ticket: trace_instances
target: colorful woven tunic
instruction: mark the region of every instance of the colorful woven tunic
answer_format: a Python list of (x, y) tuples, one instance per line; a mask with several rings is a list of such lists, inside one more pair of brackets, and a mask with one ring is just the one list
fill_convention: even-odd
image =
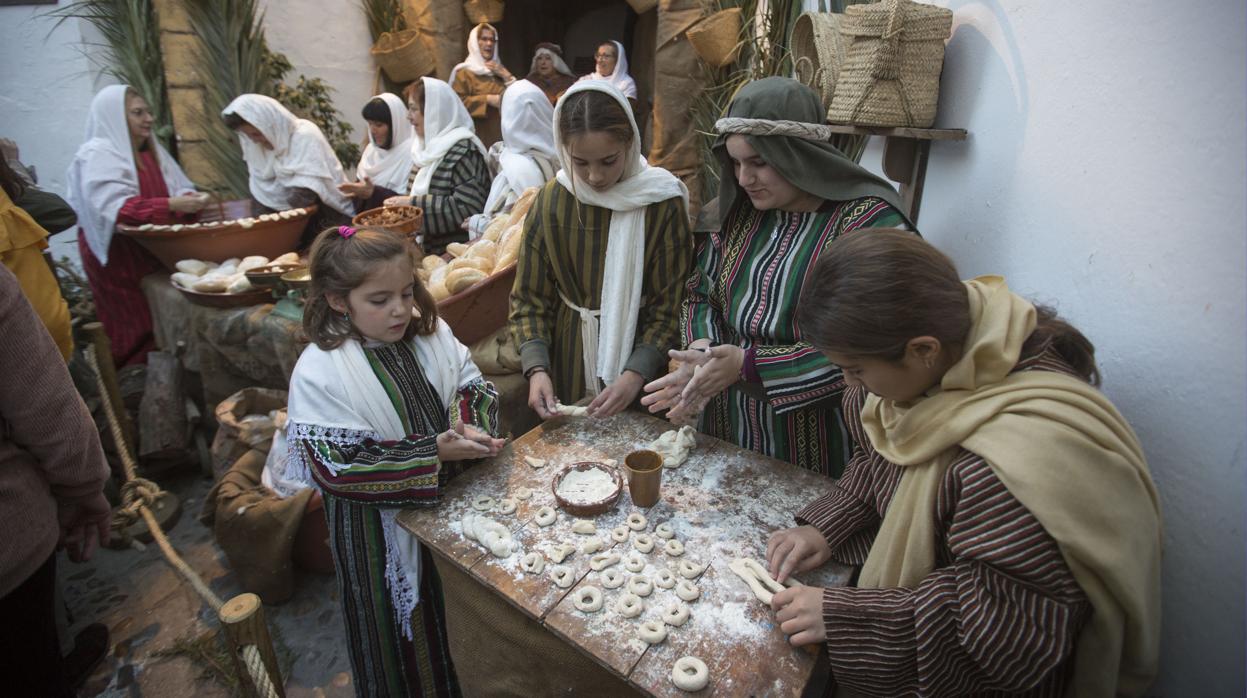
[[(450, 428), (450, 416), (440, 406), (442, 400), (424, 372), (409, 342), (363, 348), (369, 365), (390, 398), (408, 437), (397, 441), (381, 441), (375, 434), (301, 425), (292, 445), (304, 455), (312, 477), (323, 495), (340, 590), (357, 696), (451, 696), (461, 694), (447, 643), (440, 581), (428, 552), (421, 546), (419, 602), (411, 619), (411, 639), (398, 624), (391, 592), (393, 580), (387, 577), (387, 546), (382, 522), (389, 507), (436, 506), (443, 488), (462, 468), (462, 464), (438, 462), (436, 435)], [(457, 418), (494, 434), (497, 426), (497, 393), (491, 383), (478, 380), (458, 390)]]
[(703, 411), (698, 429), (721, 439), (832, 477), (840, 476), (849, 446), (839, 415), (839, 394), (844, 388), (841, 371), (803, 339), (794, 319), (803, 284), (820, 252), (844, 232), (867, 227), (907, 227), (901, 213), (880, 198), (870, 197), (827, 203), (817, 212), (758, 211), (743, 197), (718, 231), (699, 240), (694, 270), (688, 280), (680, 331), (685, 345), (699, 338), (746, 348), (745, 373), (751, 380), (747, 387), (738, 382), (711, 400)]

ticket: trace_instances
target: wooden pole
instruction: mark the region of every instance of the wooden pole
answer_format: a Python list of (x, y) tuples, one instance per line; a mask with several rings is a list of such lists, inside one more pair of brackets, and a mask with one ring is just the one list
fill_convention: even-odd
[(101, 395), (101, 399), (109, 400), (121, 428), (125, 444), (116, 444), (119, 452), (123, 447), (128, 448), (130, 453), (137, 453), (134, 426), (124, 406), (120, 393), (114, 358), (111, 352), (111, 345), (102, 324), (98, 322), (84, 324), (84, 329), (88, 334), (95, 352), (99, 372), (106, 388), (106, 395)]
[(243, 593), (229, 600), (219, 609), (219, 618), (225, 631), (240, 681), (247, 695), (258, 696), (262, 695), (253, 682), (245, 666), (242, 655), (243, 647), (253, 645), (259, 650), (265, 669), (279, 697), (284, 698), (284, 687), (259, 596), (252, 593)]

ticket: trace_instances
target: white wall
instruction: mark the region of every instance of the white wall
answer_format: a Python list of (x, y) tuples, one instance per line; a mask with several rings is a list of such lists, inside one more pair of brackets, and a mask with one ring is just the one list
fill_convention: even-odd
[[(1244, 696), (1244, 433), (1247, 416), (1244, 228), (1247, 187), (1244, 90), (1247, 79), (1246, 11), (1243, 3), (1224, 0), (1197, 4), (1116, 1), (1039, 3), (942, 0), (955, 13), (953, 36), (948, 44), (937, 127), (966, 127), (968, 142), (934, 144), (919, 225), (925, 236), (955, 259), (963, 276), (1002, 272), (1020, 293), (1054, 305), (1096, 344), (1106, 392), (1131, 422), (1143, 442), (1163, 502), (1165, 522), (1164, 609), (1161, 675), (1153, 693), (1168, 696)], [(877, 150), (863, 160), (877, 166)]]

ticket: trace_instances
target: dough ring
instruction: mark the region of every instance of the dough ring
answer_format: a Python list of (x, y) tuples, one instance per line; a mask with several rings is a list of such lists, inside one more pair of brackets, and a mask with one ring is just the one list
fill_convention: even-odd
[(657, 525), (655, 529), (654, 534), (660, 538), (667, 539), (672, 539), (674, 536), (674, 532), (669, 523), (665, 522)]
[(630, 534), (630, 529), (626, 526), (622, 525), (613, 529), (610, 534), (613, 541), (618, 542), (626, 542)]
[(677, 581), (674, 574), (668, 569), (665, 568), (658, 571), (654, 580), (654, 584), (660, 588), (665, 589), (671, 589), (676, 585)]
[(515, 500), (526, 500), (530, 499), (533, 493), (532, 489), (527, 487), (518, 487), (513, 496)]
[(549, 555), (550, 559), (556, 564), (560, 563), (576, 550), (575, 544), (567, 543), (563, 543), (555, 546)]
[(596, 533), (596, 526), (590, 521), (582, 519), (578, 519), (573, 524), (571, 528), (573, 533), (584, 535), (591, 535)]
[(679, 540), (671, 539), (666, 541), (664, 547), (664, 551), (668, 556), (678, 557), (684, 553), (684, 546)]
[(553, 580), (556, 585), (561, 588), (569, 588), (575, 581), (575, 575), (570, 567), (559, 565), (551, 568), (550, 573)]
[(508, 557), (511, 553), (511, 537), (509, 532), (505, 531), (489, 530), (480, 541), (495, 557)]
[(590, 561), (590, 568), (595, 571), (599, 571), (617, 564), (621, 559), (619, 554), (611, 553), (600, 553), (593, 556)]
[(600, 576), (603, 588), (614, 589), (618, 588), (624, 584), (625, 578), (624, 574), (617, 568), (609, 568), (602, 572)]
[[(729, 563), (729, 569), (746, 582), (757, 598), (765, 604), (770, 605), (774, 593), (784, 590), (784, 586), (771, 577), (768, 571), (757, 561), (747, 558), (736, 558)], [(795, 579), (789, 581), (795, 585), (800, 585)]]
[(626, 526), (633, 531), (640, 531), (645, 529), (647, 525), (647, 520), (643, 515), (633, 512), (627, 517)]
[(492, 509), (494, 505), (494, 501), (493, 497), (486, 495), (478, 495), (472, 500), (471, 505), (472, 508), (478, 511), (488, 511)]
[(665, 623), (674, 627), (680, 627), (686, 622), (690, 614), (688, 607), (682, 604), (676, 603), (672, 603), (664, 610), (662, 618)]
[(676, 586), (675, 591), (678, 597), (685, 601), (692, 602), (699, 598), (700, 594), (700, 589), (689, 580), (683, 580)]
[(663, 642), (668, 634), (665, 626), (662, 622), (650, 620), (642, 623), (638, 631), (638, 637), (643, 641), (649, 644), (657, 644)]
[(639, 615), (644, 609), (644, 603), (641, 598), (631, 593), (626, 593), (621, 596), (616, 604), (615, 609), (619, 614), (627, 618), (633, 618)]
[(586, 613), (590, 613), (598, 611), (603, 607), (603, 600), (601, 591), (597, 587), (589, 586), (585, 586), (575, 593), (573, 600), (573, 604), (577, 610)]
[(706, 566), (686, 559), (680, 561), (678, 567), (679, 575), (687, 579), (692, 579), (697, 577), (704, 571)]
[(504, 498), (499, 501), (499, 512), (503, 514), (510, 514), (514, 513), (518, 505), (516, 498)]
[(543, 506), (535, 513), (534, 520), (538, 526), (545, 527), (554, 523), (557, 518), (557, 513), (551, 506)]
[(629, 592), (639, 597), (645, 597), (652, 593), (653, 585), (651, 581), (646, 576), (634, 576), (628, 582), (627, 587)]
[(628, 557), (624, 564), (625, 567), (628, 571), (636, 573), (640, 572), (646, 567), (646, 561), (634, 554)]
[(540, 553), (534, 552), (525, 554), (521, 561), (521, 567), (526, 573), (539, 574), (544, 570), (545, 564), (545, 559)]
[(580, 549), (582, 553), (586, 554), (586, 555), (598, 552), (598, 551), (603, 549), (603, 541), (599, 538), (594, 538), (587, 540), (582, 544)]
[(693, 692), (698, 691), (706, 687), (709, 678), (707, 665), (697, 657), (685, 656), (677, 660), (673, 667), (671, 677), (672, 681), (676, 687), (684, 691)]
[(642, 553), (648, 553), (652, 551), (654, 547), (654, 541), (652, 536), (648, 534), (639, 534), (634, 538), (633, 543), (635, 549)]

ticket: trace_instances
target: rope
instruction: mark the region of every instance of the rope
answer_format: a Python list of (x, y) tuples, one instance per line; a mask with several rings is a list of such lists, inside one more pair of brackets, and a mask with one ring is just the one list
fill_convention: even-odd
[(828, 125), (786, 120), (775, 120), (737, 117), (725, 117), (716, 121), (715, 128), (719, 134), (734, 133), (763, 136), (789, 136), (811, 141), (826, 142), (832, 138), (833, 132)]
[[(224, 603), (185, 562), (172, 547), (149, 506), (162, 492), (157, 484), (137, 475), (137, 466), (122, 433), (119, 421), (100, 370), (94, 345), (83, 354), (94, 375), (113, 440), (121, 459), (126, 480), (121, 489), (122, 505), (114, 514), (112, 529), (120, 532), (126, 542), (137, 549), (144, 550), (142, 544), (130, 538), (124, 530), (141, 517), (170, 565), (185, 578), (206, 603), (218, 614)], [(272, 683), (259, 651), (253, 644), (242, 647), (245, 663), (253, 684), (264, 698), (278, 698), (278, 694)]]

